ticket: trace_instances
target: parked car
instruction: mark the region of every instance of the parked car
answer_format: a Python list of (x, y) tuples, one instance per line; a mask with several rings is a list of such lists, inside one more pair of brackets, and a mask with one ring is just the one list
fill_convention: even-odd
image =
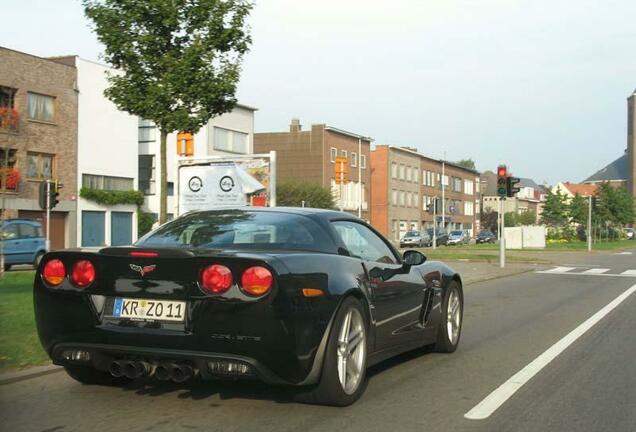
[(467, 237), (465, 232), (461, 230), (454, 230), (450, 232), (446, 245), (460, 245), (467, 244), (468, 242), (468, 237)]
[[(446, 245), (448, 240), (448, 233), (443, 229), (437, 229), (436, 232), (436, 244), (437, 246), (442, 245)], [(433, 241), (433, 228), (428, 228), (427, 232), (431, 238), (431, 244)]]
[(400, 240), (400, 248), (409, 247), (417, 247), (432, 246), (432, 240), (429, 235), (426, 231), (420, 231), (412, 230), (405, 233), (403, 237)]
[(31, 264), (37, 267), (42, 257), (46, 252), (46, 241), (43, 235), (42, 227), (40, 223), (32, 220), (24, 219), (9, 219), (4, 221), (0, 221), (0, 241), (2, 241), (4, 257), (5, 261), (4, 270), (7, 271), (14, 265), (23, 264)]
[(478, 235), (476, 238), (476, 242), (477, 244), (484, 243), (495, 243), (496, 241), (496, 237), (491, 231), (487, 230), (482, 230)]
[(634, 228), (625, 228), (624, 233), (625, 231), (626, 238), (629, 239), (634, 240), (635, 238)]
[(437, 352), (455, 352), (460, 340), (463, 311), (461, 276), (440, 261), (427, 262), (425, 255), (413, 249), (401, 254), (366, 222), (345, 213), (318, 208), (256, 208), (189, 212), (147, 234), (132, 246), (107, 247), (98, 251), (68, 250), (46, 253), (35, 276), (34, 291), (36, 325), (42, 345), (55, 364), (62, 365), (70, 377), (84, 384), (123, 385), (137, 378), (181, 382), (191, 379), (258, 379), (270, 384), (298, 386), (297, 396), (301, 401), (339, 406), (353, 404), (366, 389), (366, 368), (395, 355), (431, 344)]

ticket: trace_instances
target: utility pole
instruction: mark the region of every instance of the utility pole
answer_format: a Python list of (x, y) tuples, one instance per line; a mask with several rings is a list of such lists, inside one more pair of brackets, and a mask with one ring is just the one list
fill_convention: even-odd
[(436, 235), (437, 227), (437, 201), (438, 197), (436, 196), (434, 197), (433, 208), (433, 222), (434, 220), (433, 229), (433, 249), (437, 249), (437, 233)]
[(442, 175), (441, 179), (442, 197), (442, 229), (445, 229), (445, 187), (444, 183), (445, 173), (445, 164), (446, 152), (444, 152), (444, 158), (442, 161)]
[[(6, 185), (8, 177), (8, 165), (10, 148), (8, 146), (4, 148), (4, 168), (2, 172), (2, 209), (1, 207), (2, 215), (2, 223), (6, 218), (6, 197), (7, 189)], [(4, 246), (4, 238), (0, 237), (0, 276), (4, 276), (5, 261)], [(0, 230), (0, 235), (4, 236), (3, 235), (4, 226)]]
[(587, 240), (587, 248), (588, 252), (591, 252), (592, 248), (592, 237), (591, 233), (592, 221), (592, 195), (588, 196), (588, 211), (587, 232), (586, 238)]
[(344, 164), (346, 160), (347, 159), (341, 158), (340, 163), (340, 211), (342, 212), (344, 208)]
[(358, 156), (357, 160), (358, 170), (358, 216), (361, 220), (362, 212), (362, 185), (361, 170), (362, 150), (361, 141), (361, 137), (359, 137), (358, 142)]
[(50, 189), (52, 184), (50, 180), (46, 180), (46, 242), (45, 246), (47, 251), (51, 250), (50, 249), (50, 213), (51, 203), (50, 199), (51, 199)]

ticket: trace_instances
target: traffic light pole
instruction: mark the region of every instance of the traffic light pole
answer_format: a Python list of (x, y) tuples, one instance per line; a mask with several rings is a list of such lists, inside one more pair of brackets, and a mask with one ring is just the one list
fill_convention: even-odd
[(500, 268), (505, 268), (505, 235), (504, 231), (505, 225), (505, 220), (503, 212), (504, 208), (504, 198), (500, 196), (499, 214), (501, 215), (500, 220), (500, 246), (499, 244), (500, 252)]
[(343, 210), (344, 196), (344, 162), (342, 159), (340, 162), (340, 209), (341, 213)]
[(47, 180), (46, 183), (46, 243), (45, 247), (48, 252), (50, 249), (50, 211), (51, 203), (50, 199), (51, 197), (50, 190), (52, 183)]
[(591, 194), (588, 198), (588, 213), (587, 234), (586, 236), (587, 240), (587, 248), (588, 252), (591, 252), (592, 248), (592, 234), (591, 230), (592, 222), (592, 198)]

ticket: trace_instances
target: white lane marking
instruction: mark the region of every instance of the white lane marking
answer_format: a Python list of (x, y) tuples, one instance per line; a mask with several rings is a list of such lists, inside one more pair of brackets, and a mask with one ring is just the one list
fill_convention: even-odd
[(616, 253), (613, 255), (631, 255), (634, 253), (632, 252), (625, 251), (623, 252)]
[(630, 269), (631, 270), (627, 270), (621, 273), (621, 275), (626, 276), (635, 276), (636, 278), (636, 270)]
[(592, 273), (580, 272), (572, 273), (570, 272), (560, 273), (552, 271), (536, 271), (537, 274), (548, 274), (557, 275), (580, 276), (592, 276), (615, 277), (627, 277), (631, 278), (636, 277), (636, 273), (627, 273), (625, 272), (621, 274), (597, 273)]
[(547, 273), (563, 273), (568, 272), (575, 269), (575, 267), (555, 267), (555, 268), (545, 271)]
[(600, 274), (608, 272), (611, 269), (607, 268), (591, 268), (581, 273), (586, 274)]
[(468, 419), (478, 420), (487, 418), (512, 396), (518, 390), (546, 366), (555, 358), (597, 323), (636, 291), (636, 285), (633, 285), (600, 310), (577, 327), (560, 340), (553, 345), (491, 393), (483, 400), (463, 416)]

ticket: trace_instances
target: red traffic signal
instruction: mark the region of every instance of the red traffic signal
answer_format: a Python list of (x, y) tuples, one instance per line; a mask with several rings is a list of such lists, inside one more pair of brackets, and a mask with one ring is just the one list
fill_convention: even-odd
[(497, 176), (500, 177), (506, 177), (507, 175), (507, 167), (504, 165), (499, 165), (497, 171)]
[(497, 195), (504, 198), (507, 194), (507, 169), (506, 165), (499, 165), (497, 169)]

